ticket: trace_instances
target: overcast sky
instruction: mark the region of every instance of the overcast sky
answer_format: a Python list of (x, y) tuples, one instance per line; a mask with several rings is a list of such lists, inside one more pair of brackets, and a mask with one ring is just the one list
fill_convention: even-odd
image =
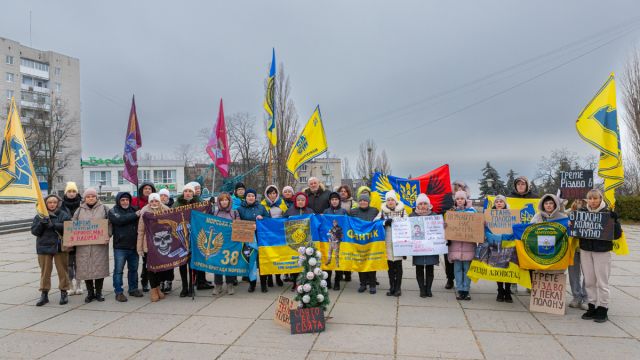
[(32, 47), (63, 53), (80, 59), (83, 157), (121, 154), (131, 97), (135, 93), (143, 140), (143, 152), (172, 154), (175, 145), (198, 141), (197, 129), (213, 126), (220, 97), (225, 101), (225, 113), (249, 112), (262, 124), (263, 83), (274, 46), (278, 63), (283, 62), (292, 83), (292, 96), (303, 124), (318, 103), (321, 108), (331, 154), (356, 160), (357, 146), (369, 136), (387, 151), (395, 176), (419, 175), (442, 164), (450, 163), (452, 179), (464, 179), (475, 188), (484, 163), (489, 160), (503, 175), (510, 169), (531, 177), (540, 158), (554, 148), (566, 147), (579, 153), (595, 153), (578, 138), (574, 125), (576, 117), (612, 71), (620, 73), (626, 56), (640, 40), (640, 1), (370, 1), (268, 1), (183, 2), (167, 1), (15, 1), (4, 4), (0, 16), (0, 35), (29, 46), (29, 11), (32, 11)]

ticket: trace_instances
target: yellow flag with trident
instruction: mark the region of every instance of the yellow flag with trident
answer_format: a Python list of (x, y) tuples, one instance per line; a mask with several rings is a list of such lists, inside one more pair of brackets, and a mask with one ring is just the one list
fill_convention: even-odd
[(315, 110), (292, 147), (286, 163), (287, 169), (298, 180), (297, 170), (305, 163), (327, 151), (327, 145), (326, 138), (319, 107), (319, 105)]
[[(598, 176), (604, 179), (604, 200), (612, 211), (615, 207), (615, 189), (623, 185), (624, 181), (624, 173), (621, 146), (620, 133), (617, 118), (616, 92), (614, 75), (612, 72), (606, 82), (579, 115), (576, 124), (577, 132), (582, 139), (597, 149), (600, 153)], [(619, 255), (625, 255), (629, 252), (624, 233), (621, 238), (614, 241), (614, 252)]]
[(29, 153), (25, 139), (23, 130), (14, 98), (12, 98), (1, 149), (0, 147), (0, 200), (4, 200), (24, 202), (32, 202), (36, 203), (36, 209), (39, 215), (43, 217), (49, 216), (45, 204)]

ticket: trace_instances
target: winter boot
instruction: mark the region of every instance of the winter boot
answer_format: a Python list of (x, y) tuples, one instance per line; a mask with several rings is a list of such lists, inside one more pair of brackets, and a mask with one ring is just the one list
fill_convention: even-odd
[(48, 295), (48, 291), (42, 291), (41, 294), (41, 296), (39, 300), (36, 304), (36, 306), (42, 306), (48, 303), (49, 302)]
[(503, 288), (504, 287), (498, 287), (498, 292), (496, 300), (498, 302), (504, 302), (505, 300), (505, 292)]
[(233, 295), (234, 293), (234, 284), (232, 283), (228, 284), (226, 284), (226, 290), (228, 295)]
[(393, 296), (395, 292), (396, 287), (396, 283), (395, 279), (391, 278), (389, 279), (390, 283), (390, 288), (388, 292), (387, 291), (386, 296)]
[(95, 282), (95, 299), (100, 302), (103, 302), (105, 299), (102, 294), (103, 283), (104, 279), (96, 279)]
[(60, 305), (64, 305), (68, 303), (68, 295), (67, 290), (61, 290), (60, 293), (60, 299), (59, 303)]
[(418, 284), (420, 292), (420, 297), (422, 298), (426, 298), (426, 292), (425, 275), (424, 271), (421, 266), (416, 266), (416, 280)]
[(222, 286), (224, 285), (220, 284), (221, 285), (216, 284), (212, 292), (213, 297), (214, 296), (217, 296), (221, 294), (222, 292)]
[(401, 295), (401, 290), (402, 278), (400, 277), (398, 277), (395, 282), (395, 287), (393, 295), (396, 297), (402, 296)]
[(150, 298), (151, 302), (156, 302), (160, 299), (159, 294), (160, 293), (159, 288), (155, 287), (157, 288), (151, 288), (150, 291)]
[(274, 287), (273, 277), (272, 275), (268, 275), (267, 277), (267, 281), (268, 287)]
[(280, 287), (281, 287), (285, 284), (284, 283), (282, 279), (280, 274), (276, 274), (275, 276), (276, 280), (276, 284)]
[(445, 289), (451, 289), (455, 286), (454, 285), (453, 279), (447, 279), (446, 286), (445, 284)]
[(593, 317), (594, 322), (601, 323), (605, 323), (608, 319), (608, 314), (607, 316), (608, 308), (600, 306), (598, 306), (595, 311), (595, 313)]
[(429, 275), (427, 275), (426, 279), (425, 288), (425, 292), (427, 297), (431, 297), (433, 296), (432, 291), (432, 286), (434, 278), (433, 274)]
[(165, 280), (165, 290), (162, 292), (166, 293), (170, 293), (172, 290), (172, 281), (167, 280), (166, 282)]
[(350, 282), (351, 280), (351, 272), (349, 271), (345, 272), (344, 273), (344, 281), (346, 282)]
[(594, 304), (589, 303), (588, 305), (588, 309), (581, 317), (582, 319), (587, 320), (593, 320), (596, 312), (596, 308)]
[(366, 284), (363, 284), (361, 283), (357, 291), (360, 293), (361, 293), (365, 292), (367, 288)]
[(513, 301), (511, 293), (509, 290), (505, 290), (504, 301), (507, 303), (513, 303)]
[(93, 280), (85, 280), (85, 284), (87, 289), (87, 294), (85, 298), (85, 303), (89, 303), (96, 299), (95, 294)]
[(335, 279), (333, 286), (333, 290), (335, 291), (339, 291), (340, 289), (340, 281), (339, 279)]

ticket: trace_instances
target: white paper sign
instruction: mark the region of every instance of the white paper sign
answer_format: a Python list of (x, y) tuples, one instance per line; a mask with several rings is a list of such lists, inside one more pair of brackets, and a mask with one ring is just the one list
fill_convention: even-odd
[(433, 255), (446, 254), (448, 250), (446, 244), (444, 228), (444, 221), (442, 215), (435, 215), (431, 216), (420, 216), (404, 218), (397, 218), (393, 220), (392, 224), (393, 256), (410, 256)]

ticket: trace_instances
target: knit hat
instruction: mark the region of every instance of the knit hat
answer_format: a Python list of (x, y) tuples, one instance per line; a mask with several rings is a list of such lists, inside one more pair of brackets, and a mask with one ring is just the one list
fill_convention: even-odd
[(64, 192), (65, 194), (70, 191), (75, 191), (76, 193), (78, 192), (78, 188), (76, 183), (71, 181), (69, 182), (67, 182), (65, 188)]
[(193, 185), (191, 183), (187, 183), (183, 188), (183, 193), (186, 190), (190, 190), (195, 193), (195, 189)]
[(257, 196), (257, 193), (255, 189), (246, 189), (245, 194), (245, 196), (251, 193), (255, 196)]
[(196, 187), (201, 187), (200, 183), (196, 182), (197, 181), (193, 181), (191, 182), (190, 182), (186, 185), (191, 185), (194, 189), (194, 191)]
[(329, 198), (330, 200), (334, 198), (336, 198), (340, 200), (340, 195), (336, 192), (331, 192), (329, 196)]
[(432, 206), (429, 198), (426, 194), (422, 193), (420, 193), (417, 197), (415, 202), (416, 204), (425, 203), (429, 204), (429, 208), (433, 207)]
[(393, 190), (389, 190), (385, 195), (385, 201), (391, 199), (395, 200), (397, 204), (398, 201), (398, 198), (397, 193)]
[(370, 202), (370, 196), (366, 194), (362, 194), (358, 197), (358, 201), (365, 201)]
[(84, 191), (83, 196), (83, 198), (85, 198), (89, 195), (97, 196), (98, 195), (96, 190), (94, 189), (96, 188), (88, 188)]
[(170, 193), (168, 189), (164, 188), (165, 189), (161, 189), (158, 193), (159, 195), (163, 195), (170, 196)]
[(286, 190), (290, 190), (291, 192), (295, 192), (294, 191), (293, 187), (289, 186), (285, 186), (282, 190), (283, 194)]
[(235, 184), (234, 189), (235, 190), (239, 190), (237, 189), (242, 188), (246, 189), (246, 187), (243, 182), (239, 182)]
[(455, 193), (454, 199), (463, 198), (466, 200), (468, 197), (466, 196), (468, 196), (466, 192), (462, 190), (460, 190)]
[(505, 196), (503, 195), (497, 195), (494, 200), (494, 207), (497, 200), (502, 200), (505, 204), (505, 209), (508, 209), (509, 207)]
[(149, 195), (148, 200), (150, 202), (154, 200), (160, 201), (160, 195), (157, 193), (153, 193)]

